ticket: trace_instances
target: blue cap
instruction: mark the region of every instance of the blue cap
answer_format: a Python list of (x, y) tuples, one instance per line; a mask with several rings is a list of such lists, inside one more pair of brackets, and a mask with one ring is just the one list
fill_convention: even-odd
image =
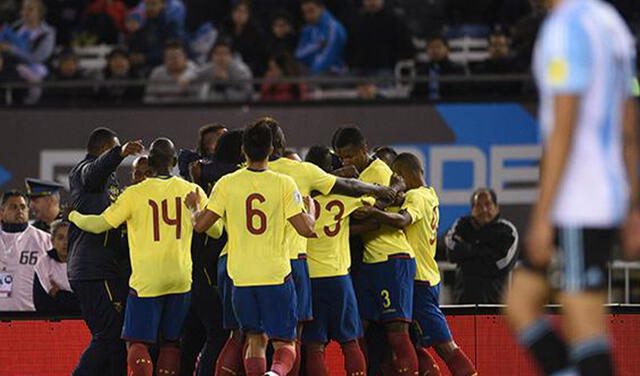
[(27, 190), (27, 194), (30, 198), (41, 197), (50, 195), (58, 193), (64, 186), (57, 182), (50, 181), (32, 178), (26, 178), (25, 182)]

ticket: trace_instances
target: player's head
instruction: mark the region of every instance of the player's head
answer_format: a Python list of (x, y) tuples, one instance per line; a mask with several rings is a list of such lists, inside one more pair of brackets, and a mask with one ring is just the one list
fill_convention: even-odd
[(384, 162), (390, 167), (392, 166), (393, 162), (398, 155), (398, 154), (392, 147), (388, 146), (381, 146), (374, 149), (374, 156)]
[(98, 156), (120, 144), (116, 133), (112, 130), (108, 128), (104, 127), (100, 127), (93, 130), (89, 138), (87, 145), (87, 153), (93, 156)]
[(197, 153), (203, 156), (207, 156), (213, 154), (219, 139), (227, 130), (225, 126), (221, 124), (208, 124), (203, 126), (199, 129), (199, 133), (197, 149)]
[(3, 223), (12, 224), (27, 224), (29, 217), (29, 210), (27, 196), (19, 190), (11, 190), (4, 193), (0, 202), (0, 218)]
[(496, 193), (491, 188), (480, 188), (473, 192), (471, 199), (471, 206), (472, 216), (477, 223), (481, 226), (487, 224), (495, 219), (499, 213), (499, 210)]
[(305, 158), (305, 161), (312, 163), (324, 170), (326, 172), (332, 172), (332, 157), (330, 149), (328, 147), (320, 145), (314, 145), (309, 149)]
[(149, 160), (148, 156), (142, 155), (135, 159), (132, 165), (131, 180), (132, 184), (137, 184), (145, 180), (147, 177), (151, 176), (151, 171), (149, 165)]
[(53, 247), (57, 252), (58, 256), (60, 257), (61, 261), (65, 262), (67, 258), (68, 236), (69, 222), (62, 220), (57, 220), (52, 222), (50, 227), (51, 229), (51, 239)]
[(244, 156), (242, 152), (242, 146), (243, 138), (242, 140), (243, 130), (236, 129), (225, 133), (219, 138), (213, 155), (215, 160), (222, 163), (235, 164), (241, 164), (244, 160)]
[(342, 127), (337, 130), (333, 138), (333, 147), (344, 166), (354, 166), (361, 172), (366, 168), (369, 163), (368, 147), (365, 139), (360, 129), (357, 127), (349, 126), (351, 127)]
[(272, 141), (272, 132), (268, 124), (263, 121), (259, 120), (258, 121), (250, 125), (244, 130), (243, 137), (243, 151), (249, 162), (262, 162), (266, 160), (273, 151)]
[(256, 124), (261, 123), (267, 125), (271, 131), (273, 151), (272, 153), (274, 157), (283, 157), (285, 153), (286, 145), (286, 141), (284, 133), (282, 129), (276, 119), (267, 116), (259, 119), (256, 122)]
[(408, 188), (411, 189), (417, 188), (424, 185), (424, 172), (421, 161), (413, 154), (409, 153), (400, 153), (395, 159), (392, 165), (392, 168), (394, 172), (403, 178)]
[(166, 174), (177, 164), (177, 154), (173, 142), (167, 138), (161, 137), (154, 140), (150, 147), (148, 161), (151, 171), (156, 174)]

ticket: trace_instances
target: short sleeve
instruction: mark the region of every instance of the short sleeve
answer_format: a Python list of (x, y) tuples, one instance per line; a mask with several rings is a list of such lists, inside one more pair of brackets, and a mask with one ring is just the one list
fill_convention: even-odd
[(132, 196), (133, 194), (131, 189), (126, 189), (123, 193), (119, 195), (115, 202), (108, 207), (103, 213), (102, 217), (103, 216), (106, 221), (111, 227), (116, 228), (126, 221), (130, 218), (133, 211), (133, 203), (134, 201)]
[(405, 199), (401, 209), (407, 211), (410, 215), (412, 219), (412, 223), (415, 223), (421, 220), (424, 216), (424, 208), (423, 201), (420, 196), (418, 192), (408, 192), (405, 197)]
[(317, 166), (313, 164), (306, 162), (302, 162), (306, 169), (310, 183), (311, 190), (318, 191), (324, 195), (328, 195), (331, 191), (336, 183), (337, 177), (326, 172)]
[(285, 177), (283, 181), (284, 206), (285, 210), (285, 217), (289, 219), (299, 214), (304, 211), (304, 205), (303, 207), (302, 197), (294, 181), (289, 177)]
[(227, 197), (225, 186), (226, 188), (226, 179), (223, 178), (215, 184), (213, 188), (210, 196), (206, 205), (207, 209), (213, 212), (223, 218), (225, 213), (226, 195)]
[(592, 78), (591, 40), (580, 21), (567, 22), (559, 21), (551, 25), (545, 35), (544, 46), (543, 74), (545, 82), (554, 93), (580, 93), (585, 91), (590, 85)]

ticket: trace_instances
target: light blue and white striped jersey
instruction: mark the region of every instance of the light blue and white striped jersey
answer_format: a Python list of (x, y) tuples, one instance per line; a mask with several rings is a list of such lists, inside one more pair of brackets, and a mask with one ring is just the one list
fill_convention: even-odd
[(550, 14), (541, 29), (536, 46), (533, 65), (540, 96), (540, 116), (541, 135), (545, 141), (554, 129), (554, 96), (561, 94), (575, 94), (581, 97), (573, 143), (552, 211), (552, 222), (558, 226), (613, 227), (621, 223), (626, 212), (629, 194), (623, 157), (622, 136), (622, 123), (624, 103), (631, 93), (632, 83), (635, 70), (635, 49), (633, 37), (622, 19), (614, 8), (600, 0), (564, 0)]

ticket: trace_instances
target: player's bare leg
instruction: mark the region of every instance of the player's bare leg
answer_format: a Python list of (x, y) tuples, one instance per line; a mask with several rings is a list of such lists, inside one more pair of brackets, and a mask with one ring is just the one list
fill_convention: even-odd
[(295, 341), (289, 341), (273, 340), (272, 343), (274, 350), (272, 366), (269, 374), (281, 376), (287, 375), (293, 367), (297, 357)]
[(447, 342), (438, 344), (433, 346), (440, 358), (445, 361), (447, 367), (453, 376), (473, 376), (477, 375), (477, 372), (471, 361), (468, 357), (458, 346), (453, 340)]
[(396, 376), (397, 375), (402, 376), (406, 375), (411, 376), (418, 374), (418, 362), (416, 352), (409, 334), (409, 323), (405, 322), (395, 321), (385, 324), (386, 328), (387, 338), (392, 351), (392, 358)]
[(291, 370), (288, 374), (288, 376), (298, 376), (300, 372), (301, 360), (301, 344), (302, 332), (304, 328), (304, 324), (299, 322), (296, 331), (296, 337), (295, 346), (296, 356), (294, 364)]
[(535, 271), (521, 268), (514, 272), (513, 283), (506, 296), (506, 305), (505, 312), (510, 325), (517, 335), (522, 345), (528, 348), (533, 354), (545, 375), (551, 375), (566, 369), (569, 365), (568, 349), (564, 340), (560, 338), (549, 322), (544, 316), (544, 305), (548, 298), (549, 288), (544, 275)]
[(244, 357), (244, 363), (245, 371), (247, 376), (262, 376), (266, 371), (266, 350), (268, 342), (268, 339), (265, 333), (246, 333), (246, 343)]
[(243, 364), (243, 351), (245, 340), (245, 335), (241, 330), (237, 329), (231, 331), (230, 335), (220, 353), (216, 362), (215, 376), (237, 376), (242, 372)]
[(581, 292), (579, 293), (563, 293), (560, 297), (564, 312), (563, 325), (570, 346), (569, 355), (571, 362), (576, 365), (582, 376), (606, 376), (613, 375), (613, 370), (610, 346), (607, 335), (607, 329), (605, 317), (606, 311), (604, 305), (606, 296), (601, 292)]

